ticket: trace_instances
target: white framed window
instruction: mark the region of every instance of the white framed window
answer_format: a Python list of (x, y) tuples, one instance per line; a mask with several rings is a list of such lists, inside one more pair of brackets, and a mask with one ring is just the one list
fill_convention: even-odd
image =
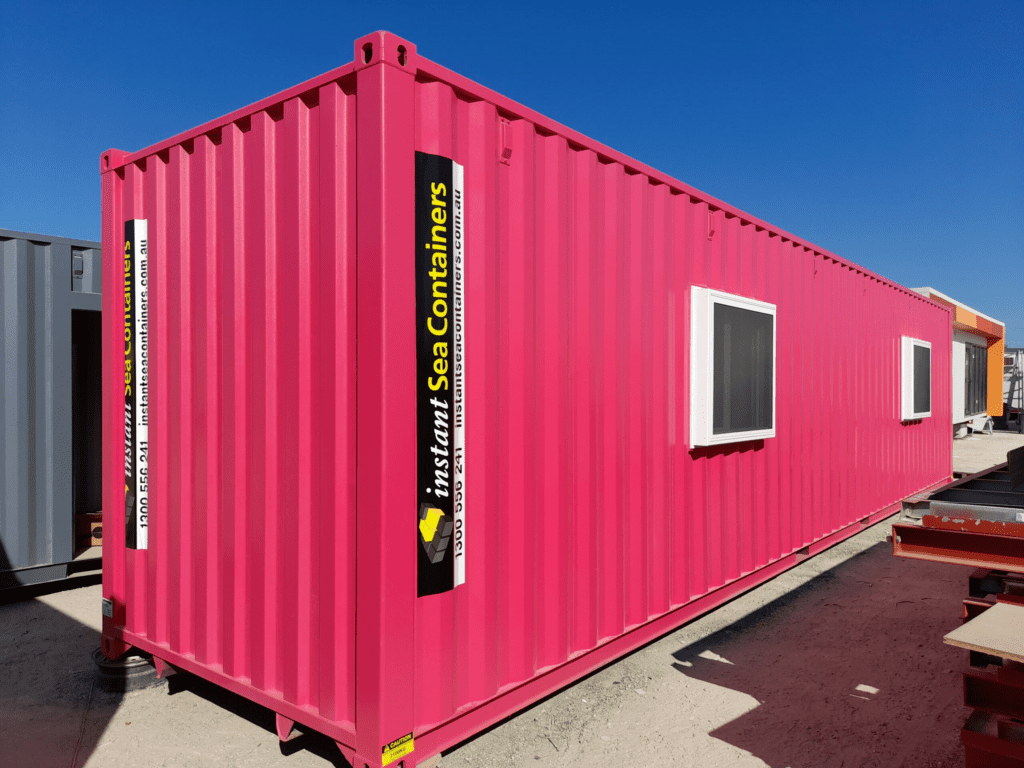
[(907, 421), (931, 417), (931, 343), (902, 335), (901, 340), (901, 421)]
[(703, 287), (691, 286), (690, 447), (707, 446), (775, 437), (776, 305)]

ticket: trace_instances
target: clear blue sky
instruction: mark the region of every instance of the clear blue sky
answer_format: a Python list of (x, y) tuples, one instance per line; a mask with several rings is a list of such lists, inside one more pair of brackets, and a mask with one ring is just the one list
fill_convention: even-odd
[(110, 147), (134, 151), (351, 60), (354, 38), (385, 28), (415, 42), (421, 54), (725, 201), (907, 286), (931, 286), (1007, 324), (1008, 344), (1024, 347), (1024, 2), (670, 3), (659, 9), (633, 2), (609, 11), (600, 4), (516, 3), (274, 2), (243, 3), (7, 3), (0, 22), (0, 227), (90, 239), (100, 235), (99, 153)]

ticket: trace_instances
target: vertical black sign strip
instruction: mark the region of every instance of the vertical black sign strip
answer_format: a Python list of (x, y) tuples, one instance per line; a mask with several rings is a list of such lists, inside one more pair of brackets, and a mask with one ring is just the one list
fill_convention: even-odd
[(454, 311), (452, 248), (454, 227), (453, 200), (453, 168), (451, 158), (416, 152), (416, 256), (417, 376), (417, 552), (418, 596), (425, 596), (453, 590), (455, 578), (453, 537), (454, 523), (454, 337)]
[(134, 220), (126, 220), (124, 226), (125, 238), (123, 258), (124, 270), (124, 391), (125, 395), (124, 422), (125, 446), (124, 451), (125, 489), (125, 540), (127, 548), (137, 549), (137, 512), (136, 503), (137, 481), (135, 464), (136, 450), (135, 400), (136, 378), (135, 353), (135, 265), (136, 237)]

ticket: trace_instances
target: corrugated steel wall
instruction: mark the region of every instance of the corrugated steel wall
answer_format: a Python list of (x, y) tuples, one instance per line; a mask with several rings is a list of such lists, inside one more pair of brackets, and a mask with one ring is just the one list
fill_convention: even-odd
[[(74, 517), (72, 379), (72, 309), (99, 309), (98, 294), (78, 292), (99, 287), (90, 280), (100, 272), (100, 243), (0, 230), (0, 315), (3, 319), (3, 374), (0, 383), (0, 421), (3, 446), (0, 450), (0, 588), (37, 583), (65, 577), (74, 552), (75, 540)], [(76, 276), (73, 267), (78, 266), (83, 274)]]
[[(354, 721), (354, 424), (355, 114), (354, 83), (329, 82), (318, 91), (284, 101), (189, 141), (176, 144), (105, 176), (104, 238), (120, 243), (125, 219), (148, 218), (151, 272), (150, 349), (151, 524), (148, 550), (124, 550), (125, 525), (111, 525), (106, 535), (117, 553), (110, 566), (127, 581), (125, 628), (159, 647), (171, 649), (294, 705), (344, 724)], [(116, 506), (124, 424), (108, 418), (107, 507)], [(112, 304), (121, 300), (123, 270), (111, 269), (106, 278)], [(123, 391), (110, 386), (104, 394), (108, 413), (123, 414)], [(123, 345), (109, 344), (106, 371), (123, 368)], [(111, 312), (105, 338), (119, 340), (123, 318)]]
[[(950, 314), (911, 293), (660, 183), (523, 119), (511, 121), (511, 165), (495, 163), (501, 131), (495, 104), (462, 99), (444, 82), (427, 82), (416, 87), (417, 150), (451, 157), (466, 167), (467, 331), (467, 485), (474, 502), (467, 514), (467, 584), (451, 593), (417, 603), (417, 731), (443, 722), (459, 711), (811, 543), (950, 475)], [(689, 450), (689, 286), (705, 286), (777, 304), (777, 438)], [(900, 335), (933, 342), (933, 417), (919, 422), (899, 422)]]
[[(150, 549), (125, 551), (123, 526), (109, 530), (104, 593), (115, 601), (104, 631), (104, 652), (117, 655), (122, 638), (353, 745), (357, 708), (364, 706), (359, 732), (368, 763), (380, 760), (379, 746), (413, 729), (417, 736), (475, 706), (949, 476), (950, 318), (946, 310), (615, 154), (416, 56), (410, 44), (409, 65), (421, 78), (404, 82), (406, 62), (346, 67), (131, 156), (113, 151), (104, 155), (104, 241), (109, 250), (106, 370), (114, 381), (122, 370), (119, 251), (125, 219), (148, 218), (152, 283), (150, 318), (152, 480)], [(395, 419), (415, 402), (414, 381), (394, 381), (387, 351), (416, 348), (394, 317), (413, 317), (412, 149), (452, 156), (466, 171), (467, 465), (467, 584), (440, 596), (415, 599), (415, 503), (409, 504), (409, 540), (394, 541), (406, 496), (414, 500), (414, 419)], [(778, 304), (777, 438), (689, 451), (689, 286), (704, 285)], [(933, 418), (899, 423), (900, 335), (933, 342)], [(105, 497), (110, 507), (123, 503), (123, 422), (114, 417), (106, 423)], [(360, 408), (356, 407), (356, 321), (381, 347), (360, 338)], [(357, 419), (362, 493), (383, 503), (356, 505)], [(104, 395), (108, 413), (123, 411), (123, 393), (113, 386)], [(468, 720), (432, 744), (451, 744)], [(508, 166), (497, 161), (507, 144), (514, 150)], [(400, 408), (382, 401), (408, 392)]]

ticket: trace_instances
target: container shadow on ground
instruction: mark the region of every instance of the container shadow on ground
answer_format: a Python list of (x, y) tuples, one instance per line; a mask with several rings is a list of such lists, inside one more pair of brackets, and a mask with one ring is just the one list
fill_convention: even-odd
[[(200, 677), (186, 672), (179, 672), (168, 678), (168, 694), (172, 696), (186, 694), (195, 695), (218, 707), (263, 729), (276, 738), (276, 714), (271, 710)], [(352, 768), (341, 754), (337, 745), (331, 738), (313, 730), (303, 730), (302, 724), (296, 724), (293, 737), (288, 742), (280, 742), (281, 755), (287, 756), (306, 751), (326, 761), (337, 768)]]
[[(100, 646), (100, 635), (96, 630), (37, 599), (53, 592), (98, 583), (98, 573), (53, 583), (8, 588), (0, 592), (0, 759), (0, 765), (37, 766), (82, 766), (94, 751), (121, 698), (120, 694), (102, 693), (95, 687), (96, 667), (90, 654)], [(0, 541), (0, 563), (9, 561)]]
[[(915, 768), (960, 765), (964, 761), (958, 734), (968, 711), (962, 706), (960, 672), (966, 665), (966, 653), (942, 644), (943, 635), (958, 625), (970, 569), (894, 558), (889, 544), (882, 542), (826, 571), (716, 633), (675, 651), (673, 667), (689, 678), (749, 694), (760, 703), (745, 714), (711, 731), (709, 735), (749, 752), (774, 768), (868, 767)], [(778, 578), (799, 578), (791, 573)]]

